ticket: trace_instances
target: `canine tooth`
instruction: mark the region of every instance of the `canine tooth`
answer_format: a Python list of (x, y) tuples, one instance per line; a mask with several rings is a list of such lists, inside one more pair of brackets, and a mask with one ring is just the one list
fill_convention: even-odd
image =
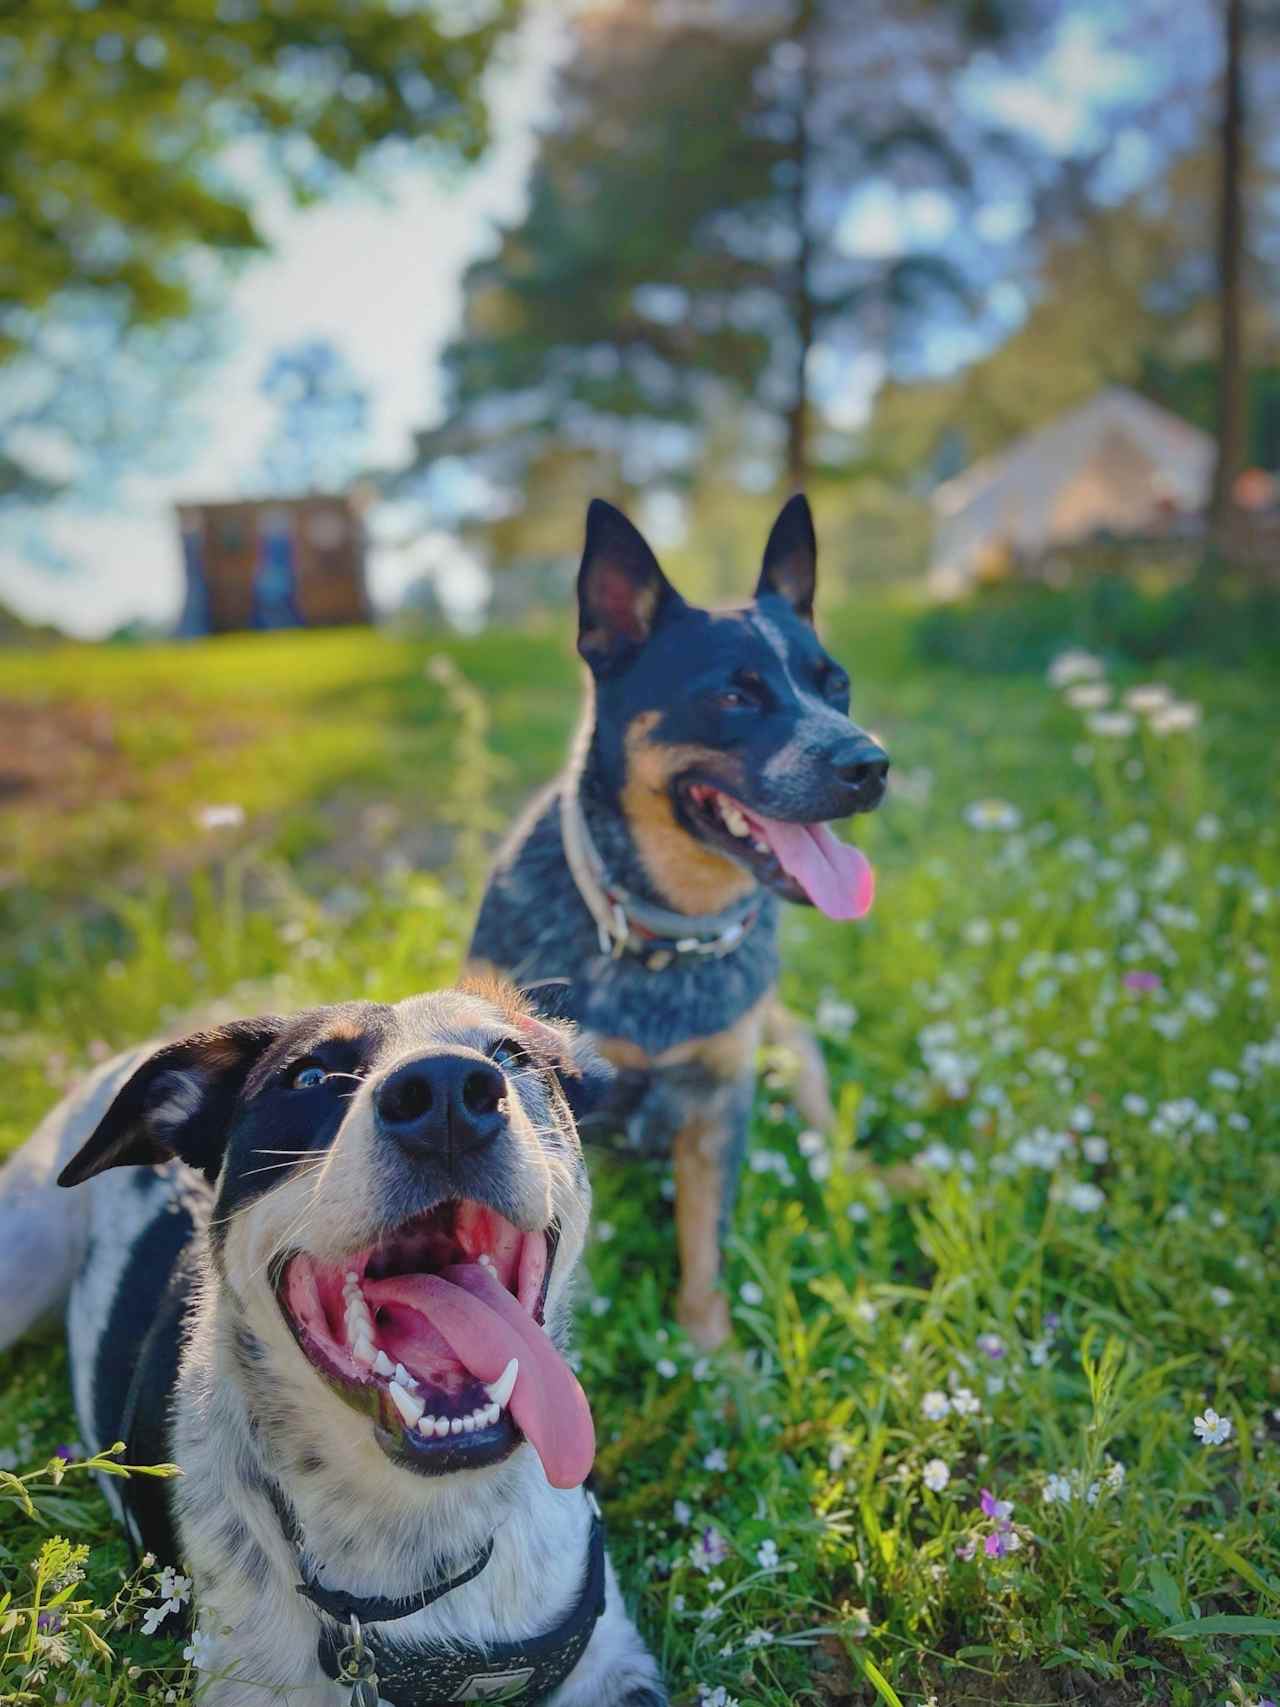
[(393, 1375), (398, 1366), (394, 1366), (384, 1350), (379, 1348), (373, 1364), (375, 1372), (385, 1377)]
[(442, 1438), (446, 1436), (450, 1433), (450, 1423), (448, 1418), (444, 1417), (440, 1417), (436, 1419), (435, 1428), (435, 1434), (437, 1438)]
[(399, 1384), (409, 1392), (415, 1392), (419, 1389), (416, 1379), (409, 1374), (401, 1363), (397, 1362), (394, 1367), (394, 1377)]
[(424, 1437), (434, 1437), (437, 1418), (432, 1415), (424, 1415), (418, 1420), (417, 1428)]
[(518, 1372), (518, 1359), (513, 1358), (509, 1362), (499, 1378), (492, 1383), (486, 1385), (486, 1389), (492, 1402), (497, 1404), (500, 1409), (506, 1406), (514, 1388)]
[(422, 1402), (406, 1391), (395, 1379), (389, 1383), (388, 1392), (405, 1422), (411, 1427), (415, 1426), (423, 1415), (425, 1407)]
[(452, 1434), (458, 1434), (462, 1432), (463, 1426), (463, 1419), (459, 1418), (453, 1418), (450, 1423), (450, 1427)]
[(750, 834), (748, 823), (741, 810), (731, 803), (726, 802), (721, 805), (720, 809), (722, 820), (725, 826), (735, 837), (744, 838)]

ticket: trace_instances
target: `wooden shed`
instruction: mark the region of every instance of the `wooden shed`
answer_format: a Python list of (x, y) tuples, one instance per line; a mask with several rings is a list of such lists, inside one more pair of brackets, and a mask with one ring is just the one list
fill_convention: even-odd
[(340, 626), (367, 622), (370, 615), (365, 580), (365, 536), (359, 512), (348, 496), (315, 494), (293, 499), (253, 499), (208, 503), (180, 503), (177, 508), (186, 578), (186, 595), (178, 632), (184, 635), (216, 634), (240, 630)]

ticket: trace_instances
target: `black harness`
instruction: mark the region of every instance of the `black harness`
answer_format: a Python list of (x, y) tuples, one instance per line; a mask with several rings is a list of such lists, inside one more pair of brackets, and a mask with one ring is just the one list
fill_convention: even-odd
[[(359, 1597), (325, 1588), (304, 1575), (296, 1590), (322, 1613), (317, 1657), (327, 1676), (352, 1688), (352, 1707), (373, 1707), (381, 1699), (396, 1707), (448, 1707), (467, 1702), (500, 1702), (535, 1707), (565, 1681), (583, 1655), (605, 1604), (605, 1555), (603, 1522), (594, 1496), (587, 1492), (592, 1518), (583, 1586), (569, 1613), (550, 1629), (521, 1640), (475, 1647), (433, 1642), (410, 1645), (389, 1642), (365, 1626), (383, 1625), (411, 1615), (482, 1573), (493, 1553), (492, 1537), (465, 1569), (450, 1578), (427, 1583), (413, 1595), (399, 1598)], [(298, 1520), (278, 1486), (269, 1483), (267, 1491), (283, 1530), (295, 1552), (301, 1554), (303, 1538)]]

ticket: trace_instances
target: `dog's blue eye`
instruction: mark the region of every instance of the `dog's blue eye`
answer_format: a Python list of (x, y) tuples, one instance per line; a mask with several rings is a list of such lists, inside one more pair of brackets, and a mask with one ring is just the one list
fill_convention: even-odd
[(529, 1064), (529, 1057), (527, 1049), (517, 1039), (503, 1038), (490, 1049), (491, 1058), (501, 1067), (519, 1068)]
[(289, 1081), (291, 1089), (306, 1089), (313, 1088), (324, 1082), (328, 1075), (324, 1067), (316, 1062), (301, 1064), (293, 1070)]

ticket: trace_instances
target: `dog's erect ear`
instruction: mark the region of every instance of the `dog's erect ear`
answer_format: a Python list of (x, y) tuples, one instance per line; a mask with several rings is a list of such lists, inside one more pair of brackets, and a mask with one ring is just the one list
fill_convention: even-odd
[(280, 1035), (286, 1021), (272, 1016), (227, 1024), (165, 1046), (147, 1058), (124, 1085), (89, 1140), (61, 1172), (58, 1185), (74, 1186), (112, 1167), (136, 1164), (151, 1165), (177, 1156), (213, 1180), (221, 1165), (234, 1104), (256, 1062)]
[(529, 1016), (517, 1022), (520, 1036), (528, 1041), (531, 1055), (554, 1071), (575, 1123), (579, 1124), (599, 1107), (616, 1076), (615, 1071), (590, 1041), (572, 1022)]
[(658, 624), (683, 607), (683, 601), (665, 577), (649, 545), (631, 522), (616, 507), (596, 498), (589, 505), (584, 552), (578, 579), (579, 617), (578, 651), (596, 675), (606, 674), (632, 655), (649, 637)]
[(765, 550), (762, 569), (754, 597), (775, 596), (782, 598), (800, 618), (812, 624), (816, 573), (816, 538), (810, 509), (804, 494), (795, 494), (785, 505), (774, 523)]

